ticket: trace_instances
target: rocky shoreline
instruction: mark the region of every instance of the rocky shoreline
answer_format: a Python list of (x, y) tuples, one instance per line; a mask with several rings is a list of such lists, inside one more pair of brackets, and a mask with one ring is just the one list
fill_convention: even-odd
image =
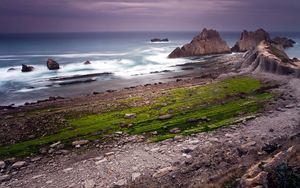
[[(14, 108), (4, 107), (0, 109), (1, 118), (0, 123), (0, 187), (82, 187), (86, 188), (101, 187), (269, 187), (275, 187), (284, 182), (287, 187), (300, 186), (299, 172), (300, 122), (300, 97), (299, 66), (298, 62), (289, 58), (284, 52), (283, 47), (268, 41), (255, 41), (255, 48), (251, 47), (246, 54), (224, 55), (203, 62), (181, 65), (182, 75), (167, 71), (152, 74), (164, 74), (165, 82), (147, 83), (104, 92), (94, 92), (87, 96), (71, 98), (52, 97), (44, 101)], [(74, 78), (53, 78), (57, 81), (73, 80)], [(204, 30), (200, 41), (210, 35)], [(282, 173), (293, 181), (287, 181), (279, 175)]]

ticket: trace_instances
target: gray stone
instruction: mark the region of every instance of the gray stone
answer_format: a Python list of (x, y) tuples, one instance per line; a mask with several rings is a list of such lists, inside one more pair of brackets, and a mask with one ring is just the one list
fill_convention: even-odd
[(12, 166), (13, 169), (17, 169), (25, 166), (26, 165), (28, 164), (24, 161), (17, 161), (19, 162), (15, 162)]
[(87, 179), (84, 183), (84, 187), (87, 188), (94, 188), (96, 184), (94, 180), (92, 179), (88, 180)]
[(127, 181), (126, 179), (120, 179), (122, 180), (118, 180), (118, 181), (113, 183), (114, 185), (114, 187), (121, 187), (126, 185)]
[(72, 142), (72, 146), (76, 146), (74, 147), (79, 146), (85, 145), (89, 143), (89, 140), (77, 140), (79, 141), (74, 141)]
[(6, 167), (6, 163), (4, 161), (0, 161), (0, 169), (4, 169)]
[(132, 181), (134, 181), (141, 176), (141, 173), (136, 172), (132, 174)]
[(6, 181), (10, 180), (11, 179), (11, 175), (5, 174), (7, 175), (1, 175), (0, 178), (0, 183)]
[(172, 117), (172, 115), (171, 114), (168, 114), (160, 116), (159, 117), (158, 119), (161, 120), (165, 120), (173, 118)]
[(181, 132), (181, 129), (177, 128), (174, 128), (172, 129), (168, 132), (176, 134)]
[(131, 119), (136, 118), (136, 114), (135, 113), (131, 113), (130, 114), (126, 114), (125, 113), (124, 118), (128, 119)]
[(50, 148), (54, 148), (58, 146), (60, 143), (61, 145), (61, 141), (59, 141), (50, 145)]

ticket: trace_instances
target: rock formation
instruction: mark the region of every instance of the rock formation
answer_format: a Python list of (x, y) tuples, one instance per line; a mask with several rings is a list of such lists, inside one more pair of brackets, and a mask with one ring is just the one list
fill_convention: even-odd
[(32, 66), (27, 65), (23, 64), (22, 63), (22, 67), (21, 71), (24, 72), (29, 72), (33, 71), (34, 67)]
[(59, 64), (55, 61), (52, 59), (48, 59), (47, 62), (47, 66), (49, 70), (56, 70), (60, 68)]
[(269, 35), (266, 31), (262, 29), (259, 29), (254, 32), (249, 32), (245, 30), (241, 33), (241, 35), (240, 40), (236, 42), (235, 46), (231, 48), (231, 51), (234, 52), (245, 52), (251, 49), (256, 47), (261, 41), (266, 40), (264, 41), (269, 41), (271, 40)]
[(88, 65), (92, 63), (90, 61), (86, 61), (85, 60), (84, 65)]
[(168, 42), (169, 41), (168, 38), (164, 38), (162, 39), (158, 38), (154, 38), (150, 40), (152, 41), (150, 42)]
[(256, 48), (248, 51), (244, 56), (245, 60), (241, 64), (241, 68), (245, 68), (250, 70), (248, 71), (263, 72), (267, 72), (284, 75), (290, 75), (292, 74), (297, 77), (300, 77), (300, 62), (296, 62), (289, 58), (282, 48), (278, 47), (279, 46), (275, 44), (270, 42), (264, 41), (262, 41)]
[(286, 48), (293, 47), (296, 42), (294, 40), (284, 37), (274, 37), (276, 38), (272, 39), (273, 42), (277, 44), (283, 46), (281, 47)]
[(193, 40), (189, 43), (180, 48), (179, 47), (174, 50), (168, 57), (171, 58), (175, 58), (193, 56), (207, 55), (212, 54), (229, 53), (230, 49), (225, 41), (224, 41), (216, 30), (208, 30), (205, 28), (200, 34), (193, 38)]

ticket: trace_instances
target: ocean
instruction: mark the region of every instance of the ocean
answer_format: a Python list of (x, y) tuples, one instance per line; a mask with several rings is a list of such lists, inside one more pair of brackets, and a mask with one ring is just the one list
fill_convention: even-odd
[[(27, 101), (34, 101), (56, 95), (63, 96), (75, 96), (81, 94), (87, 94), (91, 91), (105, 91), (110, 83), (114, 84), (119, 82), (110, 82), (111, 80), (122, 81), (140, 76), (149, 74), (152, 72), (165, 70), (174, 71), (179, 71), (175, 65), (200, 61), (206, 57), (192, 58), (167, 59), (168, 54), (175, 48), (189, 42), (199, 32), (100, 32), (98, 33), (71, 33), (27, 34), (0, 34), (0, 105), (7, 105), (11, 104), (20, 105)], [(84, 83), (86, 89), (81, 89), (82, 84), (69, 86), (61, 85), (50, 79), (52, 78), (91, 74), (109, 72), (113, 74), (94, 77), (98, 84)], [(294, 48), (287, 49), (287, 52), (290, 57), (296, 57), (300, 58), (300, 33), (277, 33), (273, 32), (271, 36), (283, 36), (291, 38), (297, 42)], [(221, 32), (222, 37), (227, 42), (229, 46), (233, 46), (240, 36), (240, 32)], [(46, 62), (48, 58), (52, 58), (60, 64), (61, 68), (56, 71), (51, 71), (47, 69)], [(31, 72), (21, 73), (21, 64), (33, 65), (35, 69)], [(168, 38), (169, 42), (150, 43), (151, 38)], [(91, 61), (89, 65), (84, 64), (85, 61)], [(17, 69), (13, 71), (6, 71), (10, 68)]]

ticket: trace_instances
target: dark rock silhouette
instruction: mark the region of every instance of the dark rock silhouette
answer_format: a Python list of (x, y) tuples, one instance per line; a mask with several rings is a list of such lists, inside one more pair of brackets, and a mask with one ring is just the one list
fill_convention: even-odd
[(88, 65), (92, 63), (90, 61), (86, 61), (85, 60), (84, 65)]
[(300, 61), (296, 62), (289, 58), (282, 48), (280, 48), (275, 44), (270, 42), (264, 41), (262, 41), (256, 48), (248, 51), (244, 56), (245, 60), (241, 63), (241, 68), (245, 68), (252, 72), (266, 72), (283, 75), (293, 75), (296, 77), (300, 77)]
[(273, 39), (271, 40), (276, 44), (280, 45), (284, 48), (288, 48), (293, 47), (296, 42), (294, 40), (284, 37), (276, 37)]
[(47, 66), (49, 70), (56, 70), (60, 68), (59, 64), (54, 60), (52, 59), (48, 59), (47, 62)]
[(162, 39), (158, 38), (154, 38), (150, 40), (152, 41), (150, 42), (168, 42), (169, 41), (168, 38), (164, 38)]
[(29, 72), (33, 71), (34, 67), (32, 66), (27, 65), (23, 64), (22, 63), (22, 67), (21, 71), (24, 72)]
[(240, 37), (239, 41), (236, 42), (235, 46), (231, 48), (231, 51), (234, 52), (245, 52), (251, 49), (256, 47), (261, 41), (271, 41), (269, 33), (262, 29), (259, 29), (254, 32), (249, 32), (245, 30), (241, 33), (241, 37)]
[(192, 56), (207, 55), (212, 54), (229, 53), (230, 49), (227, 44), (221, 37), (219, 33), (215, 30), (209, 30), (205, 28), (204, 28), (200, 34), (193, 38), (193, 39), (189, 44), (185, 44), (183, 47), (179, 48), (179, 47), (174, 50), (168, 57), (171, 58), (185, 57)]

